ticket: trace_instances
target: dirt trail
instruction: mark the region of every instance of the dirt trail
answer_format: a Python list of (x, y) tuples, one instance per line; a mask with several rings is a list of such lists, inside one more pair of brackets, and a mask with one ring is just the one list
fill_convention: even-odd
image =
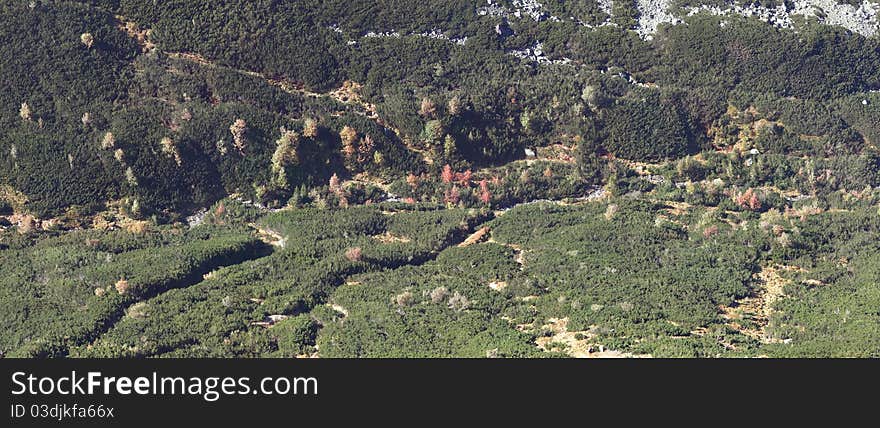
[(483, 241), (487, 236), (490, 230), (490, 227), (483, 227), (478, 230), (465, 239), (462, 243), (458, 244), (458, 247), (462, 248), (470, 246), (478, 243)]
[[(736, 301), (733, 305), (721, 307), (722, 316), (726, 321), (728, 326), (765, 344), (774, 343), (781, 343), (781, 340), (769, 336), (766, 330), (770, 318), (774, 311), (774, 304), (785, 297), (784, 287), (792, 281), (781, 276), (781, 271), (803, 271), (801, 267), (782, 265), (763, 266), (761, 271), (755, 274), (755, 288), (750, 296)], [(746, 320), (751, 321), (750, 325), (744, 326)]]
[[(362, 85), (356, 82), (346, 81), (337, 89), (324, 93), (320, 93), (307, 90), (303, 84), (283, 77), (269, 76), (264, 73), (221, 65), (197, 53), (191, 52), (173, 52), (161, 50), (150, 38), (152, 29), (142, 29), (138, 23), (122, 15), (115, 15), (116, 27), (136, 41), (144, 53), (158, 50), (169, 57), (187, 61), (207, 67), (229, 70), (252, 77), (258, 78), (290, 94), (313, 98), (330, 98), (344, 105), (353, 107), (353, 113), (357, 114), (372, 120), (382, 127), (390, 129), (400, 137), (402, 132), (385, 121), (379, 116), (377, 106), (366, 101), (361, 96)], [(345, 112), (338, 112), (335, 114), (340, 115)]]

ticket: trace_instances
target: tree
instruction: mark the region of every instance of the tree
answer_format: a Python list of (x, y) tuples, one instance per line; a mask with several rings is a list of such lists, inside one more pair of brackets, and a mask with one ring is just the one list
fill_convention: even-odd
[(481, 202), (488, 206), (491, 201), (491, 194), (488, 187), (488, 183), (486, 179), (482, 179), (479, 184), (480, 190), (480, 194), (479, 198)]
[(346, 124), (340, 132), (340, 137), (342, 145), (341, 149), (341, 153), (347, 168), (353, 172), (358, 168), (357, 155), (357, 148), (356, 143), (358, 139), (358, 135), (357, 131)]
[(441, 179), (444, 183), (448, 184), (452, 182), (454, 178), (454, 174), (450, 165), (446, 164), (443, 168), (442, 172), (441, 173)]
[(592, 85), (586, 85), (582, 91), (581, 98), (588, 106), (592, 111), (597, 111), (598, 109), (606, 104), (606, 99), (601, 89), (596, 86)]
[(447, 109), (448, 113), (452, 116), (456, 116), (460, 115), (461, 111), (462, 105), (460, 97), (456, 95), (451, 98), (448, 102)]
[(433, 101), (428, 98), (423, 98), (420, 105), (419, 113), (422, 117), (429, 118), (433, 118), (436, 116), (437, 112), (436, 106)]
[(19, 115), (23, 120), (27, 121), (31, 121), (32, 119), (32, 113), (30, 107), (27, 102), (22, 102), (19, 111)]
[(444, 154), (447, 159), (454, 159), (457, 152), (457, 147), (455, 139), (452, 135), (447, 134), (445, 138), (444, 145)]
[(181, 154), (174, 141), (169, 137), (164, 137), (160, 142), (161, 149), (164, 154), (173, 158), (178, 166), (181, 166), (182, 162)]
[(583, 179), (590, 182), (596, 183), (602, 180), (602, 171), (604, 163), (599, 155), (599, 143), (595, 128), (592, 127), (587, 129), (583, 137), (578, 137), (578, 170)]
[(424, 140), (432, 144), (439, 144), (445, 132), (443, 124), (440, 120), (429, 120), (425, 125), (423, 133)]
[(340, 181), (337, 175), (337, 174), (334, 173), (329, 180), (328, 184), (330, 192), (336, 194), (340, 192), (341, 190), (341, 186)]
[(111, 132), (107, 132), (102, 139), (101, 144), (101, 148), (105, 150), (108, 150), (114, 148), (116, 143), (115, 140), (114, 136)]
[(363, 257), (362, 253), (362, 249), (359, 247), (353, 247), (346, 250), (345, 255), (346, 259), (352, 262), (361, 262)]
[(87, 32), (80, 35), (80, 42), (88, 48), (92, 48), (95, 42), (95, 40), (92, 34)]
[(761, 209), (762, 203), (758, 197), (754, 189), (750, 188), (744, 192), (736, 198), (736, 203), (741, 207), (748, 210), (753, 211), (757, 211)]
[(287, 130), (282, 127), (282, 135), (276, 142), (276, 148), (271, 160), (271, 169), (273, 180), (273, 184), (280, 189), (288, 189), (290, 185), (288, 179), (287, 166), (297, 164), (299, 160), (298, 150), (301, 136), (297, 132)]
[(303, 136), (310, 138), (317, 138), (319, 133), (319, 127), (317, 121), (311, 118), (307, 118), (304, 122), (303, 131)]
[(366, 135), (362, 140), (358, 148), (358, 155), (357, 159), (358, 163), (363, 165), (372, 160), (375, 147), (375, 143), (373, 139), (370, 135)]
[(444, 202), (449, 206), (455, 206), (459, 204), (460, 198), (460, 193), (458, 187), (454, 184), (451, 189), (446, 190), (444, 194)]
[(240, 118), (235, 120), (233, 124), (229, 128), (231, 133), (233, 137), (233, 146), (237, 149), (242, 156), (247, 145), (246, 137), (247, 125), (245, 120)]

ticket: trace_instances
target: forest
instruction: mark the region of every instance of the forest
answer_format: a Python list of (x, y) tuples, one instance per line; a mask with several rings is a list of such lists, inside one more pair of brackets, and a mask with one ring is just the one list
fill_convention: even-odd
[(669, 2), (678, 23), (662, 23), (646, 37), (643, 2), (476, 0), (294, 0), (9, 0), (0, 5), (0, 323), (0, 357), (643, 357), (880, 357), (880, 251), (880, 36), (825, 23), (821, 16), (792, 17), (788, 27), (741, 15), (700, 12), (693, 7), (741, 4), (719, 1)]

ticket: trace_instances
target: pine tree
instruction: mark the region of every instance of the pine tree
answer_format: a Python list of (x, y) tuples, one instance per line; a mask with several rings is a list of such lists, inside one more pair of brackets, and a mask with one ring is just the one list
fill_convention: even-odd
[(444, 145), (444, 154), (447, 159), (451, 160), (455, 158), (457, 151), (457, 147), (455, 139), (451, 135), (447, 134), (445, 138)]
[(125, 171), (125, 175), (127, 183), (130, 185), (134, 187), (138, 186), (138, 181), (136, 176), (134, 172), (131, 167), (127, 167)]
[(578, 138), (578, 163), (580, 175), (584, 180), (595, 183), (601, 181), (604, 162), (599, 154), (599, 144), (598, 137), (594, 128), (589, 126), (584, 136)]
[(358, 154), (357, 159), (358, 163), (362, 165), (371, 160), (373, 156), (373, 154), (375, 147), (375, 143), (370, 135), (366, 135), (361, 141), (358, 150)]

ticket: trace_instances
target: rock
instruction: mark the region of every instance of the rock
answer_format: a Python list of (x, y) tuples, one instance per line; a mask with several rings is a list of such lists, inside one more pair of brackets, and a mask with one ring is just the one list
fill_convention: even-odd
[(268, 322), (272, 323), (270, 324), (275, 324), (288, 318), (288, 316), (284, 315), (269, 315), (267, 318)]
[(467, 247), (473, 245), (482, 241), (486, 236), (491, 229), (488, 227), (483, 227), (468, 237), (465, 241), (458, 245), (458, 247)]

